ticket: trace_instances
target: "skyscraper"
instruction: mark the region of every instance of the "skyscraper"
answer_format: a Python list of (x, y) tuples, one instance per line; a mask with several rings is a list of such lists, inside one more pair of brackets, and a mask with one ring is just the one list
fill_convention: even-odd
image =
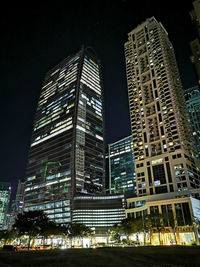
[(189, 114), (190, 123), (192, 127), (193, 133), (193, 134), (198, 152), (200, 158), (200, 93), (197, 86), (186, 90), (186, 103), (188, 108)]
[(191, 59), (194, 67), (195, 72), (199, 87), (200, 87), (200, 0), (197, 0), (193, 1), (193, 9), (190, 13), (191, 19), (193, 23), (196, 33), (196, 38), (190, 42), (191, 52), (192, 50), (192, 55)]
[(133, 151), (133, 145), (132, 136), (128, 136), (128, 137), (122, 139), (114, 143), (108, 145), (109, 168), (109, 185), (110, 193), (128, 193), (132, 194), (132, 196), (136, 194), (135, 185), (136, 187), (135, 180), (134, 162)]
[(25, 201), (25, 210), (45, 210), (50, 219), (54, 220), (59, 223), (65, 223), (71, 221), (71, 215), (70, 210), (73, 209), (73, 198), (76, 193), (97, 194), (102, 192), (104, 187), (104, 123), (103, 92), (101, 78), (100, 64), (94, 51), (90, 48), (85, 49), (83, 47), (79, 52), (68, 57), (48, 72), (45, 77), (40, 96), (35, 117), (34, 126), (28, 159), (26, 174), (26, 181), (24, 203)]
[(188, 115), (178, 69), (172, 44), (170, 43), (167, 32), (161, 23), (160, 23), (153, 17), (148, 19), (128, 34), (128, 40), (125, 44), (125, 51), (126, 67), (130, 112), (131, 124), (134, 147), (134, 153), (137, 193), (137, 196), (158, 194), (170, 192), (174, 192), (187, 191), (193, 188), (199, 188), (200, 184), (200, 178), (199, 163), (196, 159), (196, 154), (194, 142), (188, 122)]

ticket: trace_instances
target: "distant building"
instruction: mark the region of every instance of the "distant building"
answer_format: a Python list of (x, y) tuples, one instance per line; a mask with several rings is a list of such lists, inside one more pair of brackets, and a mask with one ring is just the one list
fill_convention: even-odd
[(19, 180), (18, 183), (17, 191), (16, 196), (16, 200), (19, 201), (24, 202), (24, 197), (25, 183), (24, 181)]
[(108, 145), (109, 170), (109, 185), (110, 193), (129, 193), (133, 195), (137, 194), (136, 193), (136, 186), (135, 173), (134, 166), (133, 145), (132, 136), (128, 136), (128, 137), (122, 139), (114, 143)]
[(194, 66), (195, 72), (199, 86), (200, 88), (200, 0), (195, 0), (193, 3), (193, 9), (190, 13), (191, 19), (193, 23), (194, 27), (196, 31), (196, 39), (190, 42), (191, 52), (192, 50), (192, 55), (191, 59)]
[(200, 93), (200, 90), (198, 86), (194, 86), (186, 89), (184, 89), (184, 93), (185, 99), (186, 101), (190, 99), (192, 96), (197, 94)]
[(195, 137), (195, 141), (199, 156), (200, 158), (200, 91), (195, 91), (195, 93), (191, 94), (189, 98), (187, 99), (186, 103), (188, 108), (189, 114), (190, 123), (192, 128), (194, 139)]
[(11, 184), (6, 182), (0, 182), (0, 230), (4, 230), (8, 228), (7, 222), (8, 216), (7, 216), (9, 209), (10, 202), (11, 190)]
[(17, 190), (16, 197), (11, 203), (10, 210), (8, 218), (8, 229), (12, 229), (13, 224), (14, 224), (18, 214), (23, 212), (24, 202), (24, 193), (25, 183), (20, 180), (19, 179)]
[(173, 192), (188, 191), (194, 188), (200, 188), (200, 163), (197, 159), (197, 155), (195, 143), (189, 123), (186, 103), (173, 47), (170, 41), (166, 30), (161, 23), (157, 21), (153, 16), (139, 25), (128, 34), (128, 40), (125, 44), (125, 51), (127, 82), (128, 88), (131, 126), (132, 130), (135, 169), (136, 177), (137, 196), (141, 196), (159, 194)]
[(67, 223), (71, 221), (73, 205), (73, 198), (77, 193), (94, 194), (101, 194), (104, 190), (105, 165), (104, 152), (104, 107), (100, 63), (93, 49), (89, 48), (83, 48), (78, 52), (69, 56), (48, 72), (45, 76), (36, 112), (26, 171), (24, 202), (25, 206), (25, 210), (44, 210), (49, 218), (57, 223)]

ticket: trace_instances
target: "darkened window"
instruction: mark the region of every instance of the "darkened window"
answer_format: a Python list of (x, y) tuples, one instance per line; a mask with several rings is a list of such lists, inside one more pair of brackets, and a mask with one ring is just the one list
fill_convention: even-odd
[(160, 187), (155, 187), (155, 191), (157, 195), (158, 194), (167, 193), (168, 192), (167, 187), (168, 186), (162, 186)]
[(164, 165), (162, 164), (158, 164), (160, 165), (153, 166), (153, 173), (154, 181), (160, 181), (160, 184), (165, 184), (166, 182), (166, 178), (165, 174)]
[(189, 207), (189, 204), (187, 203), (182, 203), (182, 206), (183, 210), (182, 208), (184, 215), (185, 225), (192, 225), (191, 215)]
[(147, 139), (146, 132), (143, 133), (144, 139), (145, 144), (147, 141)]
[(171, 183), (170, 188), (170, 192), (174, 192), (173, 185)]
[(157, 107), (157, 111), (160, 111), (160, 106), (159, 102), (156, 102)]
[(161, 113), (158, 114), (159, 120), (159, 122), (162, 122), (162, 117)]
[(170, 167), (169, 163), (167, 161), (166, 165), (168, 178), (169, 183), (172, 182), (172, 179)]
[(156, 86), (156, 82), (154, 78), (153, 83), (154, 88), (158, 87)]
[(164, 130), (163, 126), (160, 127), (161, 133), (161, 135), (164, 135)]
[(153, 188), (150, 188), (150, 195), (153, 195)]
[(183, 226), (184, 224), (184, 218), (183, 217), (181, 204), (175, 204), (176, 217), (178, 225), (179, 226)]
[(161, 205), (161, 209), (163, 216), (164, 214), (163, 219), (163, 223), (165, 227), (169, 226), (168, 213), (167, 209), (167, 205)]
[[(159, 213), (158, 206), (151, 206), (150, 209), (150, 213), (151, 215), (156, 214), (158, 214)], [(152, 225), (153, 227), (158, 225), (158, 221), (157, 220), (161, 219), (158, 217), (157, 219), (157, 216), (152, 216)]]
[(149, 186), (153, 185), (152, 184), (152, 180), (151, 171), (150, 167), (147, 167), (148, 174)]

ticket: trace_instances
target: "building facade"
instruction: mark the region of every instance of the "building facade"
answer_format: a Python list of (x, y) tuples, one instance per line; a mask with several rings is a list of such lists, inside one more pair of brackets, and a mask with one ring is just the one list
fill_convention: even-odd
[(14, 224), (18, 214), (23, 212), (24, 202), (24, 195), (25, 183), (20, 180), (19, 180), (16, 194), (16, 198), (15, 199), (11, 201), (9, 217), (8, 215), (8, 221), (7, 226), (8, 224), (8, 230), (11, 230), (13, 225)]
[[(194, 92), (187, 98), (186, 102), (189, 114), (189, 118), (193, 133), (193, 134), (200, 159), (200, 91), (196, 89), (197, 90), (193, 90)], [(187, 91), (189, 91), (188, 89)]]
[(168, 34), (162, 24), (153, 17), (148, 19), (128, 34), (128, 40), (125, 44), (125, 54), (130, 113), (133, 142), (137, 192), (137, 196), (159, 194), (173, 192), (187, 191), (193, 188), (199, 188), (200, 184), (200, 178), (199, 163), (191, 130), (188, 123), (188, 118), (187, 109), (178, 69), (172, 44), (169, 41)]
[(8, 225), (7, 224), (8, 214), (10, 201), (11, 191), (11, 187), (10, 183), (4, 182), (0, 182), (0, 230), (6, 230)]
[(26, 172), (25, 192), (24, 196), (25, 210), (43, 210), (47, 213), (48, 217), (58, 223), (66, 223), (71, 221), (71, 211), (73, 208), (73, 198), (76, 193), (99, 194), (103, 192), (104, 186), (104, 108), (100, 64), (95, 52), (90, 48), (84, 49), (83, 47), (79, 52), (68, 57), (47, 73), (44, 80), (36, 112)]
[[(200, 200), (191, 196), (191, 195), (200, 197), (199, 196), (200, 193), (198, 189), (195, 189), (190, 192), (192, 194), (185, 194), (184, 192), (172, 193), (163, 194), (146, 196), (134, 198), (130, 198), (126, 200), (126, 218), (136, 218), (141, 217), (145, 219), (151, 216), (151, 222), (148, 232), (147, 238), (149, 243), (153, 245), (171, 245), (176, 243), (180, 245), (190, 245), (194, 243), (199, 244), (199, 234), (197, 228), (195, 228), (193, 223), (195, 219), (200, 219)], [(161, 216), (160, 219), (163, 220), (161, 224), (153, 225), (153, 218), (156, 218), (157, 214)], [(144, 234), (140, 234), (139, 238), (141, 243), (145, 242), (144, 241)], [(161, 230), (156, 227), (159, 226)]]
[(109, 230), (111, 229), (113, 225), (120, 223), (125, 217), (125, 202), (123, 194), (108, 194), (110, 195), (88, 196), (83, 195), (75, 196), (74, 201), (73, 218), (73, 222), (82, 223), (91, 228), (94, 232), (96, 236), (107, 235)]
[(196, 38), (190, 42), (190, 46), (192, 53), (191, 61), (192, 61), (194, 68), (199, 87), (200, 85), (200, 2), (199, 0), (195, 0), (193, 3), (193, 9), (190, 13), (190, 16), (194, 26), (194, 28), (196, 32)]
[(108, 145), (109, 170), (109, 187), (110, 193), (130, 193), (133, 195), (137, 194), (136, 193), (136, 186), (135, 175), (134, 166), (133, 145), (132, 136), (128, 136), (128, 137), (122, 139), (114, 143)]

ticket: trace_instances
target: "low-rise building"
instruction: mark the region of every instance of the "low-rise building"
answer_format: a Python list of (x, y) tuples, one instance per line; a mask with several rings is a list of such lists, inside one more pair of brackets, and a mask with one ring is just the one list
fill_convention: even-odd
[[(136, 218), (140, 217), (144, 218), (148, 215), (153, 215), (152, 218), (156, 218), (157, 214), (163, 215), (163, 219), (168, 221), (160, 225), (160, 229), (158, 229), (159, 225), (151, 225), (151, 229), (149, 229), (149, 235), (147, 235), (147, 241), (153, 245), (159, 245), (160, 243), (164, 245), (168, 245), (176, 243), (180, 245), (188, 245), (194, 242), (199, 244), (199, 237), (198, 230), (194, 226), (194, 219), (200, 219), (200, 200), (194, 196), (198, 197), (200, 193), (199, 189), (195, 189), (187, 193), (180, 192), (178, 193), (172, 193), (164, 194), (139, 197), (134, 198), (130, 198), (126, 200), (126, 218)], [(142, 233), (140, 236), (140, 242), (143, 242), (144, 238)], [(173, 218), (174, 223), (170, 222), (170, 217)]]
[(95, 236), (106, 236), (113, 225), (120, 223), (125, 217), (125, 202), (123, 194), (114, 194), (112, 195), (87, 196), (83, 195), (77, 196), (74, 197), (73, 218), (73, 222), (78, 223), (82, 223), (94, 230)]

